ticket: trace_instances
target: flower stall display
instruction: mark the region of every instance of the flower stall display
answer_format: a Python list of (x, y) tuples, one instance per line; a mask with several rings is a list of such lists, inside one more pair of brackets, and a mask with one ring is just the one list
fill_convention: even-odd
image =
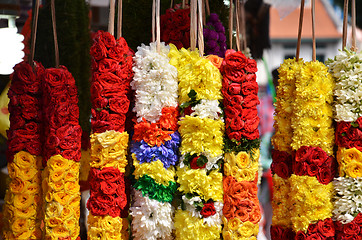
[(178, 94), (182, 116), (179, 122), (179, 131), (181, 135), (181, 147), (180, 145), (181, 158), (176, 173), (179, 186), (178, 190), (181, 196), (178, 208), (175, 214), (175, 219), (176, 239), (220, 239), (222, 219), (223, 197), (222, 178), (221, 167), (223, 156), (223, 138), (224, 126), (220, 102), (222, 99), (221, 88), (222, 86), (221, 75), (217, 67), (212, 64), (220, 61), (211, 61), (206, 58), (200, 57), (198, 51), (192, 51), (184, 49), (177, 50), (176, 46), (172, 45), (169, 55), (171, 64), (177, 68), (179, 85)]
[(278, 69), (279, 76), (275, 106), (274, 125), (275, 133), (271, 140), (274, 147), (272, 151), (272, 161), (271, 168), (273, 175), (273, 187), (274, 187), (272, 203), (273, 215), (271, 230), (271, 235), (272, 239), (292, 239), (294, 238), (292, 229), (290, 200), (291, 196), (289, 193), (290, 189), (290, 184), (289, 179), (292, 173), (292, 149), (291, 145), (293, 136), (292, 123), (293, 106), (295, 93), (295, 84), (296, 78), (300, 77), (300, 72), (304, 63), (303, 60), (296, 61), (295, 59), (285, 59)]
[(172, 234), (174, 227), (174, 208), (171, 204), (176, 193), (175, 166), (178, 161), (178, 150), (180, 143), (180, 138), (177, 121), (179, 117), (177, 95), (178, 88), (177, 69), (169, 63), (169, 57), (170, 47), (162, 43), (153, 42), (148, 46), (142, 44), (134, 55), (134, 78), (130, 85), (135, 92), (135, 105), (133, 110), (136, 114), (134, 129), (134, 134), (132, 138), (131, 151), (133, 160), (135, 181), (133, 185), (132, 204), (130, 211), (132, 218), (132, 235), (134, 239), (173, 239)]
[(336, 222), (336, 234), (338, 239), (346, 239), (361, 235), (360, 230), (362, 226), (361, 217), (362, 217), (361, 194), (360, 190), (361, 186), (362, 168), (362, 146), (361, 142), (362, 138), (362, 113), (360, 105), (361, 98), (360, 93), (362, 89), (362, 74), (361, 70), (362, 62), (362, 54), (345, 48), (342, 52), (333, 59), (329, 59), (327, 63), (329, 70), (333, 76), (336, 83), (334, 91), (335, 103), (335, 114), (334, 118), (337, 123), (336, 130), (336, 144), (338, 148), (336, 157), (338, 162), (339, 177), (334, 179), (334, 187), (335, 191), (333, 217)]
[(203, 29), (203, 33), (205, 41), (205, 54), (208, 55), (216, 55), (222, 58), (224, 58), (227, 47), (226, 40), (225, 29), (220, 20), (218, 15), (215, 13), (211, 13), (207, 22)]
[(128, 134), (125, 130), (126, 113), (128, 112), (130, 100), (127, 97), (130, 87), (130, 82), (133, 76), (132, 67), (132, 52), (128, 46), (124, 38), (115, 39), (109, 32), (99, 31), (95, 35), (93, 44), (91, 48), (92, 64), (91, 100), (92, 104), (92, 117), (91, 122), (93, 134), (91, 135), (90, 186), (90, 197), (87, 203), (87, 207), (90, 212), (88, 219), (88, 239), (128, 239), (128, 206), (124, 176), (127, 163)]
[(190, 47), (190, 9), (188, 5), (183, 9), (181, 4), (176, 4), (174, 8), (167, 9), (165, 14), (161, 15), (160, 21), (161, 41), (167, 44), (173, 43), (178, 49), (184, 48), (186, 49)]
[(46, 239), (57, 239), (61, 238), (78, 239), (80, 230), (79, 221), (80, 209), (79, 163), (81, 155), (81, 137), (82, 131), (78, 120), (79, 114), (77, 90), (74, 79), (69, 71), (63, 66), (56, 68), (52, 68), (46, 69), (42, 75), (42, 84), (44, 115), (44, 131), (45, 135), (44, 148), (44, 164), (46, 166), (43, 172), (42, 181), (44, 201), (44, 234)]
[(3, 212), (4, 221), (3, 234), (3, 239), (42, 239), (41, 225), (42, 193), (41, 187), (42, 151), (43, 130), (42, 119), (41, 94), (42, 90), (40, 76), (45, 69), (38, 62), (34, 72), (30, 65), (25, 62), (21, 62), (14, 67), (14, 72), (11, 77), (11, 84), (8, 94), (10, 101), (8, 107), (10, 114), (10, 128), (7, 132), (8, 140), (8, 171), (10, 179), (9, 186), (5, 196), (5, 202)]
[(227, 50), (221, 69), (223, 79), (222, 92), (224, 97), (223, 102), (225, 117), (225, 129), (226, 133), (224, 141), (224, 149), (225, 153), (224, 166), (224, 177), (223, 184), (224, 192), (223, 223), (224, 221), (223, 235), (224, 239), (256, 239), (259, 229), (259, 223), (261, 216), (257, 194), (257, 181), (259, 162), (259, 132), (258, 128), (259, 122), (259, 118), (257, 114), (258, 96), (258, 85), (256, 81), (256, 74), (257, 68), (255, 60), (247, 58), (242, 52), (233, 50)]

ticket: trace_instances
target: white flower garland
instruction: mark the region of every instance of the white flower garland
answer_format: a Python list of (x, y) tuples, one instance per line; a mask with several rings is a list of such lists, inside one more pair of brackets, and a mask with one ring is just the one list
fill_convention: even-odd
[(169, 240), (173, 239), (172, 236), (172, 231), (174, 227), (172, 219), (174, 210), (170, 203), (163, 203), (156, 200), (150, 199), (147, 197), (143, 197), (142, 192), (137, 190), (133, 190), (133, 204), (130, 209), (130, 213), (132, 217), (132, 226), (133, 232), (132, 232), (134, 239), (159, 240), (157, 239)]
[(215, 120), (223, 120), (222, 116), (221, 118), (222, 110), (219, 106), (219, 101), (217, 100), (210, 100), (202, 99), (199, 104), (198, 104), (191, 108), (194, 112), (191, 113), (190, 116), (195, 117), (205, 118), (209, 118)]
[(170, 48), (163, 43), (160, 46), (160, 52), (157, 52), (156, 42), (152, 42), (149, 47), (143, 44), (137, 48), (138, 50), (135, 55), (134, 60), (134, 65), (133, 69), (134, 73), (134, 78), (131, 84), (132, 89), (135, 90), (135, 106), (133, 111), (137, 113), (137, 119), (139, 123), (143, 117), (148, 121), (154, 123), (161, 117), (162, 108), (167, 107), (177, 107), (178, 103), (178, 97), (177, 92), (178, 88), (177, 77), (177, 71), (175, 67), (169, 64), (169, 60), (168, 55)]

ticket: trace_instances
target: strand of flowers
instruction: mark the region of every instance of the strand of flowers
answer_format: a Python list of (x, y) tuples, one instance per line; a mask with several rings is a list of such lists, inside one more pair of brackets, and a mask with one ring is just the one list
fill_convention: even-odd
[(224, 178), (223, 183), (224, 193), (223, 224), (224, 222), (223, 235), (224, 239), (256, 239), (259, 228), (259, 223), (261, 216), (257, 194), (257, 181), (259, 162), (259, 132), (258, 128), (259, 122), (259, 118), (257, 114), (257, 105), (259, 102), (257, 94), (258, 90), (258, 85), (256, 81), (256, 74), (257, 69), (255, 60), (249, 59), (239, 51), (231, 50), (227, 50), (221, 69), (223, 80), (222, 92), (224, 97), (223, 101), (225, 116), (225, 123), (226, 133), (224, 141), (225, 160), (224, 165)]
[(222, 221), (223, 195), (221, 166), (223, 154), (223, 143), (222, 139), (224, 130), (222, 111), (219, 105), (222, 98), (221, 91), (222, 84), (221, 79), (221, 75), (217, 67), (213, 65), (214, 61), (199, 56), (198, 51), (190, 51), (182, 48), (179, 52), (175, 46), (171, 44), (170, 57), (170, 64), (176, 67), (178, 72), (179, 87), (178, 91), (180, 108), (183, 116), (179, 122), (179, 131), (181, 135), (181, 144), (180, 151), (182, 155), (176, 172), (179, 185), (178, 189), (180, 196), (178, 209), (176, 210), (175, 219), (176, 239), (220, 239)]
[(301, 59), (298, 62), (294, 59), (285, 59), (278, 69), (279, 76), (276, 96), (274, 122), (275, 133), (271, 140), (274, 148), (272, 151), (272, 160), (271, 168), (273, 175), (273, 196), (272, 203), (273, 213), (271, 231), (271, 237), (273, 240), (294, 239), (295, 235), (292, 230), (290, 197), (290, 186), (289, 179), (292, 173), (292, 148), (291, 146), (293, 134), (291, 118), (293, 111), (293, 105), (295, 94), (295, 80), (300, 76), (300, 72), (304, 63)]
[(38, 62), (34, 73), (31, 66), (25, 62), (21, 62), (14, 67), (14, 72), (11, 77), (11, 84), (8, 94), (10, 101), (8, 106), (10, 114), (10, 128), (7, 132), (8, 140), (8, 170), (10, 181), (8, 188), (5, 195), (5, 202), (3, 211), (4, 219), (3, 238), (7, 240), (14, 239), (41, 239), (42, 235), (41, 228), (42, 193), (41, 189), (42, 149), (42, 138), (41, 99), (41, 84), (39, 76), (43, 72), (43, 67)]
[(78, 121), (79, 114), (77, 90), (74, 79), (69, 71), (63, 66), (56, 68), (52, 68), (46, 69), (42, 75), (42, 84), (44, 111), (44, 130), (45, 134), (44, 149), (44, 165), (46, 166), (43, 172), (43, 178), (42, 182), (44, 201), (44, 233), (45, 239), (79, 239), (80, 227), (79, 225), (80, 209), (79, 163), (81, 155), (81, 135), (82, 131)]
[(157, 43), (153, 42), (149, 46), (141, 45), (135, 55), (133, 70), (135, 74), (131, 85), (135, 93), (135, 106), (133, 110), (137, 115), (131, 147), (134, 169), (133, 174), (136, 182), (133, 184), (132, 203), (130, 210), (132, 218), (132, 235), (134, 239), (149, 239), (153, 240), (162, 239), (173, 239), (172, 234), (174, 227), (173, 214), (174, 216), (174, 209), (171, 203), (174, 197), (176, 189), (175, 174), (175, 165), (178, 160), (178, 150), (180, 142), (180, 137), (177, 131), (178, 127), (177, 123), (179, 114), (178, 111), (177, 92), (178, 88), (177, 75), (177, 71), (175, 67), (169, 64), (168, 54), (171, 48), (162, 43), (159, 52), (157, 50)]
[(205, 54), (208, 55), (216, 55), (224, 59), (227, 46), (226, 42), (225, 29), (220, 20), (218, 15), (215, 13), (211, 13), (207, 22), (203, 29), (203, 34), (205, 41)]
[(336, 83), (334, 91), (335, 103), (335, 121), (337, 122), (336, 135), (336, 144), (338, 148), (337, 155), (337, 159), (339, 166), (339, 177), (334, 179), (334, 191), (335, 189), (333, 218), (335, 221), (337, 239), (358, 239), (361, 234), (362, 222), (362, 210), (361, 199), (362, 195), (360, 191), (362, 180), (362, 146), (361, 142), (362, 138), (362, 110), (360, 106), (362, 85), (362, 52), (356, 53), (346, 48), (342, 51), (333, 60), (329, 59), (327, 63), (329, 70), (333, 76)]
[(130, 102), (127, 96), (130, 89), (130, 82), (133, 78), (132, 65), (132, 51), (128, 46), (124, 38), (115, 39), (109, 32), (98, 31), (95, 35), (93, 44), (91, 48), (92, 64), (91, 100), (92, 104), (92, 117), (91, 122), (93, 134), (91, 135), (90, 186), (90, 197), (87, 203), (87, 207), (90, 212), (88, 219), (88, 239), (129, 239), (129, 234), (127, 230), (129, 225), (127, 218), (128, 214), (128, 207), (125, 180), (125, 170), (127, 163), (128, 134), (125, 130), (126, 113), (128, 112)]
[(173, 43), (178, 49), (185, 48), (190, 48), (190, 9), (187, 4), (184, 9), (181, 8), (181, 4), (176, 4), (175, 7), (167, 9), (165, 14), (161, 15), (160, 20), (161, 41), (167, 44)]
[[(293, 130), (292, 147), (296, 152), (292, 167), (293, 173), (290, 178), (291, 214), (292, 227), (296, 235), (296, 239), (307, 237), (318, 237), (322, 239), (334, 238), (335, 234), (333, 222), (331, 221), (333, 206), (332, 202), (333, 190), (333, 186), (332, 181), (336, 172), (336, 164), (333, 156), (334, 138), (334, 129), (332, 123), (333, 114), (332, 109), (334, 81), (328, 72), (328, 68), (323, 63), (316, 61), (305, 63), (301, 70), (300, 77), (296, 78), (295, 87), (295, 98), (293, 106), (292, 125)], [(317, 232), (314, 231), (314, 224), (321, 225)]]

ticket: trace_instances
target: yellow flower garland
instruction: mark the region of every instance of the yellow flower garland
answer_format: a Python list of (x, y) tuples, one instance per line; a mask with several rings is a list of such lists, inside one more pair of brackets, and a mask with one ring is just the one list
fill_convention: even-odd
[(89, 228), (88, 231), (88, 239), (112, 240), (129, 240), (129, 234), (127, 230), (129, 224), (127, 219), (125, 218), (116, 217), (114, 218), (110, 216), (94, 216), (91, 214), (89, 214), (88, 219)]
[(8, 164), (8, 168), (9, 176), (11, 180), (5, 196), (4, 215), (4, 225), (3, 234), (5, 239), (16, 239), (20, 240), (24, 239), (41, 239), (42, 232), (41, 231), (41, 214), (42, 203), (41, 198), (42, 194), (41, 185), (41, 158), (34, 156), (29, 153), (24, 151), (20, 151), (14, 155), (14, 159), (12, 163)]
[(346, 148), (339, 147), (337, 153), (337, 159), (339, 166), (339, 175), (343, 177), (344, 176), (352, 177), (353, 178), (362, 177), (362, 152), (361, 152), (355, 148), (346, 149)]
[(61, 237), (66, 237), (70, 236), (72, 240), (74, 240), (78, 237), (80, 229), (78, 223), (80, 215), (80, 199), (79, 172), (80, 164), (81, 163), (66, 159), (60, 155), (56, 155), (49, 158), (47, 166), (43, 172), (43, 189), (45, 198), (44, 201), (45, 204), (44, 209), (45, 215), (44, 219), (45, 229), (45, 235), (51, 239), (57, 239)]
[(238, 218), (234, 218), (228, 221), (224, 216), (223, 218), (223, 222), (224, 226), (223, 231), (223, 238), (226, 240), (240, 239), (245, 240), (257, 240), (256, 236), (258, 235), (259, 230), (259, 226), (258, 224), (254, 224), (248, 221), (247, 222), (243, 222)]
[(272, 204), (273, 214), (272, 219), (273, 225), (278, 225), (289, 228), (292, 226), (291, 217), (290, 194), (289, 195), (290, 188), (289, 179), (284, 179), (275, 174), (273, 176), (273, 189), (274, 187), (273, 194)]
[(236, 154), (233, 152), (227, 153), (223, 156), (225, 157), (224, 161), (224, 176), (233, 176), (238, 181), (254, 181), (259, 167), (259, 163), (258, 161), (260, 152), (259, 149), (254, 149), (252, 152), (252, 156), (246, 152), (240, 152)]

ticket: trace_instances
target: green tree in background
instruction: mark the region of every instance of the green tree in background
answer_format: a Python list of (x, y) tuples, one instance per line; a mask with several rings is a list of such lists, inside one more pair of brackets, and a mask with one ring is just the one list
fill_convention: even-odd
[[(90, 132), (90, 124), (89, 120), (90, 116), (90, 57), (89, 53), (91, 41), (90, 37), (89, 20), (89, 7), (84, 0), (55, 0), (56, 21), (57, 25), (57, 35), (58, 39), (60, 64), (66, 66), (75, 79), (78, 88), (80, 117), (80, 124), (83, 130)], [(38, 28), (36, 43), (35, 59), (43, 64), (46, 68), (55, 66), (55, 59), (53, 33), (52, 27), (50, 5), (50, 1), (48, 0), (39, 11)]]

